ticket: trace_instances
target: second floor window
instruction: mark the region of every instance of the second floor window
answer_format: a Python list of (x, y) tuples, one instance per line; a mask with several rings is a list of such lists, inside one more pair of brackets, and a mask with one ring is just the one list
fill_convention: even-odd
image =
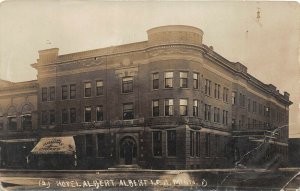
[(193, 116), (198, 116), (199, 114), (199, 101), (198, 100), (194, 100), (193, 103)]
[(70, 123), (76, 123), (76, 108), (71, 108), (70, 111)]
[(220, 122), (220, 109), (216, 107), (214, 107), (214, 122)]
[(194, 89), (198, 89), (199, 87), (199, 74), (197, 73), (193, 73), (193, 87)]
[(32, 118), (31, 114), (26, 114), (22, 116), (22, 127), (24, 130), (28, 130), (32, 128)]
[(17, 117), (15, 116), (9, 116), (8, 118), (7, 116), (8, 125), (8, 129), (11, 130), (17, 130)]
[(232, 92), (232, 105), (235, 105), (236, 103), (236, 92)]
[(91, 122), (91, 107), (85, 107), (84, 116), (84, 121), (87, 122)]
[(223, 100), (224, 102), (228, 102), (228, 95), (229, 89), (225, 87), (223, 89)]
[(211, 121), (211, 105), (209, 105), (205, 104), (204, 108), (205, 120), (210, 121)]
[(223, 110), (223, 121), (222, 121), (224, 125), (228, 125), (228, 112), (229, 111)]
[(257, 109), (257, 105), (256, 101), (253, 101), (253, 108), (252, 108), (254, 113), (256, 113)]
[(165, 116), (173, 116), (173, 99), (166, 99), (165, 102)]
[(248, 99), (248, 112), (252, 111), (251, 110), (251, 101), (252, 100)]
[(187, 88), (188, 86), (188, 72), (180, 72), (180, 87), (183, 88)]
[(104, 106), (101, 105), (97, 106), (96, 111), (96, 117), (97, 121), (103, 121), (103, 107)]
[(188, 100), (186, 99), (180, 99), (179, 103), (180, 101), (180, 115), (183, 116), (187, 116), (188, 110)]
[(61, 119), (62, 123), (63, 124), (67, 124), (69, 120), (68, 117), (69, 117), (68, 110), (66, 109), (62, 109), (62, 121)]
[(155, 116), (159, 116), (159, 100), (153, 100), (152, 103), (152, 116), (157, 117)]
[(42, 101), (47, 101), (47, 88), (42, 88)]
[(55, 99), (55, 88), (56, 87), (52, 86), (48, 89), (50, 90), (50, 94), (49, 97), (50, 101), (56, 100)]
[(62, 88), (62, 100), (68, 99), (68, 86), (67, 85), (63, 85)]
[(76, 84), (71, 84), (70, 87), (70, 99), (75, 99), (76, 97)]
[(240, 94), (240, 105), (243, 107), (245, 107), (246, 98), (244, 94)]
[(88, 82), (84, 83), (84, 97), (91, 97), (91, 93), (92, 95), (91, 90), (91, 82)]
[(126, 93), (133, 92), (133, 77), (124, 77), (122, 80), (122, 93)]
[(155, 89), (159, 89), (159, 73), (153, 73), (152, 76), (152, 88)]
[(216, 84), (215, 82), (214, 96), (215, 98), (220, 99), (220, 84)]
[(102, 95), (103, 95), (104, 91), (103, 86), (103, 81), (96, 81), (96, 94), (97, 96)]
[(209, 96), (211, 95), (211, 81), (207, 79), (205, 81), (205, 94)]
[(165, 72), (165, 88), (173, 88), (173, 72)]
[(123, 120), (127, 120), (134, 119), (134, 112), (133, 103), (126, 103), (124, 104), (123, 105)]

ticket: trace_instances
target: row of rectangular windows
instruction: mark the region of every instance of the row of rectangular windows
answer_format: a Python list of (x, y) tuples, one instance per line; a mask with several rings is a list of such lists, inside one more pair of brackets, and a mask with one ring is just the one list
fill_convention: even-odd
[[(62, 85), (61, 88), (61, 98), (62, 100), (71, 99), (76, 99), (76, 84), (72, 84), (68, 85)], [(50, 88), (44, 87), (42, 89), (42, 101), (54, 101), (55, 99), (55, 86), (48, 87)], [(133, 92), (133, 77), (126, 77), (122, 78), (122, 93), (128, 93)], [(96, 96), (100, 96), (104, 94), (104, 85), (102, 80), (98, 80), (96, 81), (95, 94)], [(90, 82), (85, 82), (84, 85), (84, 97), (92, 97), (92, 83)], [(49, 90), (49, 95), (48, 92), (48, 88)]]
[[(252, 103), (252, 107), (251, 106), (251, 100), (252, 99), (248, 98), (247, 107), (248, 112), (251, 112), (263, 115), (267, 117), (269, 117), (270, 113), (270, 108), (266, 106), (264, 106), (260, 103), (257, 103), (257, 102), (253, 100)], [(246, 105), (246, 96), (244, 94), (240, 93), (239, 98), (239, 104), (241, 107), (245, 107)], [(237, 99), (237, 94), (236, 92), (232, 92), (232, 105), (236, 105), (237, 104), (236, 97)], [(251, 111), (251, 107), (252, 109)]]
[[(68, 109), (62, 109), (61, 112), (61, 117), (62, 115), (61, 122), (62, 124), (75, 123), (77, 122), (76, 108), (72, 108)], [(56, 115), (55, 110), (50, 110), (48, 111), (42, 111), (41, 114), (41, 121), (42, 125), (46, 125), (51, 124), (49, 125), (54, 125), (56, 121), (55, 117)], [(134, 119), (133, 104), (134, 103), (124, 103), (123, 106), (123, 119), (126, 120), (130, 119)], [(93, 107), (89, 106), (84, 108), (84, 122), (92, 122), (92, 108)], [(103, 107), (102, 105), (98, 105), (95, 110), (96, 116), (96, 121), (103, 121), (104, 119), (104, 114)]]
[[(250, 128), (255, 128), (253, 129), (259, 128), (270, 127), (270, 124), (266, 122), (264, 122), (254, 119), (248, 118), (248, 120), (247, 127)], [(233, 117), (232, 121), (232, 127), (235, 129), (242, 129), (245, 125), (245, 119), (246, 119), (244, 115), (241, 115), (241, 117), (239, 121), (238, 122), (238, 126), (237, 126), (236, 121)]]
[[(205, 83), (204, 90), (205, 95), (210, 96), (211, 96), (211, 91), (212, 81), (208, 79), (205, 79)], [(221, 99), (221, 85), (217, 83), (214, 83), (214, 98), (219, 99)], [(225, 87), (223, 87), (223, 100), (224, 102), (228, 102), (229, 96), (229, 88)]]
[[(164, 99), (164, 116), (173, 116), (174, 114), (174, 99)], [(179, 114), (182, 116), (187, 116), (188, 114), (188, 99), (179, 99)], [(160, 116), (160, 108), (159, 99), (157, 99), (152, 101), (152, 116), (155, 117)], [(193, 100), (193, 116), (198, 116), (199, 114), (199, 100)]]
[[(212, 106), (207, 104), (204, 104), (204, 119), (207, 121), (212, 121)], [(221, 119), (220, 116), (221, 112), (220, 108), (216, 107), (214, 107), (213, 114), (213, 122), (220, 123), (221, 123)], [(228, 125), (229, 112), (225, 110), (223, 110), (222, 113), (222, 124), (227, 125)]]
[[(170, 72), (164, 72), (164, 88), (173, 88), (174, 86), (173, 80), (174, 78), (174, 72), (172, 71), (168, 71)], [(189, 88), (188, 77), (189, 72), (179, 72), (180, 82), (180, 88)], [(152, 74), (152, 89), (154, 90), (159, 89), (159, 74), (158, 72)], [(199, 87), (199, 73), (195, 73), (194, 71), (193, 76), (193, 87), (194, 89), (198, 89)]]

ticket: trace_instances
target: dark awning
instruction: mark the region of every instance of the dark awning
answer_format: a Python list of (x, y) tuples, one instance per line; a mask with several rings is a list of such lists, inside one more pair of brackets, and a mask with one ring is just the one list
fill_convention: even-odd
[(71, 136), (67, 136), (69, 137), (49, 137), (41, 138), (39, 142), (33, 149), (31, 152), (33, 154), (74, 154), (76, 150), (74, 138)]

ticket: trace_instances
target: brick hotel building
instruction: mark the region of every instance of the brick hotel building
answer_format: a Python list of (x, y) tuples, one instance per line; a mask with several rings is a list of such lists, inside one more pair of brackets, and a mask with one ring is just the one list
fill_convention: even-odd
[[(212, 47), (202, 44), (203, 33), (200, 29), (189, 26), (175, 25), (158, 27), (148, 30), (148, 40), (141, 42), (62, 55), (57, 48), (39, 51), (39, 59), (31, 66), (38, 71), (37, 80), (26, 82), (15, 83), (4, 81), (0, 81), (0, 162), (3, 167), (21, 167), (26, 165), (26, 157), (41, 138), (60, 137), (73, 137), (76, 145), (77, 168), (88, 169), (110, 168), (120, 165), (137, 165), (143, 168), (166, 169), (224, 168), (233, 166), (236, 161), (249, 166), (265, 166), (270, 163), (282, 166), (287, 164), (289, 107), (292, 103), (287, 92), (281, 95), (274, 85), (263, 83), (248, 73), (247, 68), (241, 63), (229, 61), (214, 51)], [(260, 147), (246, 157), (242, 156), (256, 146)]]

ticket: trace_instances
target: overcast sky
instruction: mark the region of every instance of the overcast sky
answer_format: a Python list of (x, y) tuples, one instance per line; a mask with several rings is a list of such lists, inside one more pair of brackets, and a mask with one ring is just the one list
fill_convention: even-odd
[[(300, 136), (300, 116), (299, 107), (300, 93), (299, 64), (300, 12), (299, 5), (295, 2), (179, 2), (164, 2), (160, 1), (152, 2), (129, 2), (71, 1), (28, 1), (4, 1), (0, 5), (0, 78), (12, 81), (22, 81), (36, 79), (36, 71), (29, 65), (36, 62), (39, 50), (55, 47), (59, 48), (59, 54), (63, 54), (134, 42), (147, 40), (146, 30), (157, 26), (178, 24), (196, 26), (204, 31), (203, 43), (209, 46), (213, 46), (215, 51), (231, 61), (240, 62), (248, 67), (248, 72), (267, 84), (272, 82), (281, 92), (288, 91), (291, 95), (291, 99), (294, 103), (290, 110), (290, 137)], [(258, 9), (260, 13), (260, 19), (257, 13)]]

